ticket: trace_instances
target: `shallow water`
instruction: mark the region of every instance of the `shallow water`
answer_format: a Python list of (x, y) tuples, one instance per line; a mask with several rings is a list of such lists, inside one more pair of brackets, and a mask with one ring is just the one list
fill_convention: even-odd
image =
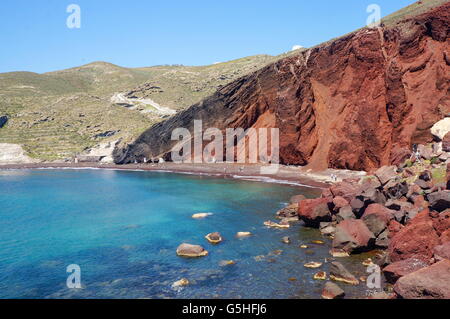
[[(0, 172), (0, 298), (319, 298), (323, 282), (313, 281), (312, 276), (317, 270), (303, 268), (303, 264), (310, 261), (322, 261), (329, 256), (327, 245), (310, 245), (310, 249), (300, 249), (299, 245), (321, 237), (318, 231), (305, 228), (298, 225), (287, 230), (268, 229), (262, 225), (265, 220), (274, 219), (274, 213), (284, 205), (292, 195), (303, 194), (309, 197), (317, 197), (318, 191), (311, 188), (167, 173), (102, 170), (13, 170)], [(184, 242), (203, 245), (209, 252), (209, 256), (197, 259), (187, 259), (176, 256), (175, 251), (178, 245)], [(79, 264), (83, 289), (68, 289), (66, 267), (71, 264)], [(218, 230), (226, 240), (214, 247), (204, 239), (205, 234)], [(183, 289), (172, 289), (171, 284), (182, 278), (188, 278), (191, 284)], [(212, 216), (202, 220), (193, 220), (190, 215), (199, 212), (213, 212)], [(250, 231), (255, 235), (244, 239), (234, 238), (237, 231)], [(291, 236), (292, 244), (288, 245), (281, 243), (282, 236)], [(221, 260), (234, 260), (236, 265), (220, 266)]]

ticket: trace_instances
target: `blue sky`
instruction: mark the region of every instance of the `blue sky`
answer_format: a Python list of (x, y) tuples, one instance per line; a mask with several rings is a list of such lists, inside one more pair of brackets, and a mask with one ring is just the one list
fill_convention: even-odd
[[(77, 66), (95, 61), (105, 61), (128, 67), (134, 67), (164, 64), (204, 65), (256, 54), (268, 54), (275, 55), (288, 51), (296, 44), (309, 47), (364, 26), (368, 15), (365, 10), (370, 3), (379, 4), (384, 16), (414, 2), (413, 0), (347, 0), (343, 1), (327, 0), (279, 0), (275, 1), (233, 0), (222, 1), (210, 0), (173, 1), (167, 0), (68, 0), (0, 0), (0, 72), (24, 70), (40, 73)], [(70, 29), (65, 25), (68, 14), (65, 9), (72, 3), (81, 6), (81, 29)]]

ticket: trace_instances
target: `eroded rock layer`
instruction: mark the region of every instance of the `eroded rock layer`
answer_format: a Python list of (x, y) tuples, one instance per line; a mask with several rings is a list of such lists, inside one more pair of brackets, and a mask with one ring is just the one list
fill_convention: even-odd
[(220, 129), (241, 127), (245, 128), (278, 127), (280, 131), (280, 160), (282, 164), (308, 165), (314, 169), (323, 169), (327, 167), (368, 170), (392, 163), (396, 164), (410, 154), (411, 144), (431, 142), (430, 127), (450, 112), (450, 42), (449, 38), (450, 6), (449, 2), (421, 15), (403, 20), (394, 26), (371, 29), (366, 28), (325, 44), (283, 59), (256, 72), (231, 83), (200, 103), (164, 122), (157, 124), (148, 130), (131, 145), (115, 151), (115, 162), (126, 163), (161, 157), (170, 160), (170, 151), (176, 142), (170, 140), (174, 128), (183, 127), (192, 130), (193, 120), (202, 119), (204, 128), (215, 127)]

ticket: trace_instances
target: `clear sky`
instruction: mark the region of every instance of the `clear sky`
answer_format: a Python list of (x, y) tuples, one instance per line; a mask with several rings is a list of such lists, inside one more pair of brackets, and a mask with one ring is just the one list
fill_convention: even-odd
[[(268, 54), (275, 55), (288, 51), (296, 44), (309, 47), (364, 26), (369, 14), (365, 12), (368, 5), (375, 3), (380, 6), (382, 17), (416, 1), (410, 0), (274, 0), (270, 1), (262, 0), (185, 0), (181, 1), (157, 0), (0, 0), (0, 72), (24, 70), (40, 73), (77, 66), (95, 61), (105, 61), (128, 67), (134, 67), (164, 64), (204, 65), (256, 54)], [(77, 4), (81, 9), (81, 29), (69, 29), (65, 23), (69, 15), (66, 10), (70, 4)]]

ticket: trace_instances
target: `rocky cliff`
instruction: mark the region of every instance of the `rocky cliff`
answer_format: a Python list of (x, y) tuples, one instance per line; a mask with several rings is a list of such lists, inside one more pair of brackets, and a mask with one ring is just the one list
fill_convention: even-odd
[(450, 2), (446, 3), (419, 15), (403, 17), (400, 21), (373, 29), (366, 28), (278, 61), (258, 71), (231, 83), (200, 103), (164, 122), (156, 124), (139, 137), (134, 143), (122, 149), (117, 149), (114, 154), (116, 163), (127, 163), (155, 157), (170, 159), (168, 155), (175, 142), (171, 141), (172, 130), (178, 127), (193, 128), (193, 120), (203, 119), (203, 127), (240, 128), (280, 127), (280, 161), (284, 164), (307, 165), (314, 169), (322, 169), (327, 167), (366, 170), (402, 161), (411, 154), (411, 144), (431, 142), (430, 127), (450, 111), (450, 42), (449, 38)]

